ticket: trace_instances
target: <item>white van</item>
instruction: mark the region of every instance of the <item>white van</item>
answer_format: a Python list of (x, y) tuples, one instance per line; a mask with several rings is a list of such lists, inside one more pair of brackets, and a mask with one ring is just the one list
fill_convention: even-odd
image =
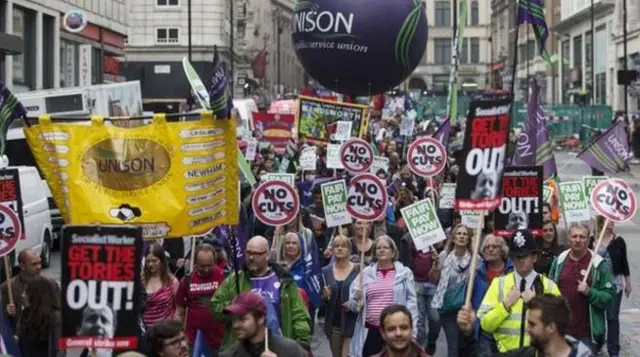
[(53, 231), (50, 210), (48, 200), (48, 189), (35, 166), (9, 166), (9, 168), (19, 169), (20, 187), (23, 209), (25, 239), (17, 242), (15, 249), (11, 256), (13, 259), (13, 266), (17, 266), (17, 256), (21, 251), (29, 248), (40, 254), (42, 261), (42, 267), (46, 268), (50, 265), (51, 259), (51, 250), (53, 246)]

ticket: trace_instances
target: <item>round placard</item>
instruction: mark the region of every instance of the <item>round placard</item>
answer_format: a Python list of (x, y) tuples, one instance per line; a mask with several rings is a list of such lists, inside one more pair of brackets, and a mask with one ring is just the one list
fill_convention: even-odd
[(364, 140), (358, 138), (354, 138), (347, 141), (341, 146), (339, 154), (342, 165), (348, 171), (355, 174), (368, 172), (373, 164), (374, 155), (373, 150), (369, 144), (369, 143)]
[(634, 217), (637, 209), (637, 204), (635, 194), (632, 188), (624, 180), (617, 178), (612, 178), (601, 182), (596, 185), (593, 190), (590, 197), (590, 201), (596, 212), (614, 222), (622, 222), (627, 221)]
[(14, 249), (17, 242), (22, 235), (22, 228), (19, 217), (14, 210), (4, 205), (0, 204), (0, 256), (3, 256), (9, 253)]
[(349, 185), (346, 209), (353, 218), (364, 221), (376, 221), (386, 214), (387, 206), (387, 193), (385, 185), (373, 174), (365, 173), (367, 174), (361, 174), (352, 178)]
[(445, 147), (437, 140), (431, 137), (420, 137), (413, 142), (409, 147), (407, 153), (407, 159), (410, 169), (416, 174), (422, 177), (432, 177), (437, 175), (445, 168), (447, 161), (447, 153)]
[(281, 226), (289, 223), (297, 217), (300, 205), (298, 196), (294, 189), (288, 184), (282, 181), (269, 181), (260, 185), (256, 190), (252, 199), (252, 207), (257, 219), (268, 225), (275, 226)]

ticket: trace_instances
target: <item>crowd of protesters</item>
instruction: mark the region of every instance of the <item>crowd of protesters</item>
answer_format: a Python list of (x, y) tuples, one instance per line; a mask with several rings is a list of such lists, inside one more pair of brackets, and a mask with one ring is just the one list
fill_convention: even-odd
[[(450, 148), (446, 174), (430, 183), (412, 173), (406, 164), (406, 144), (412, 140), (399, 134), (402, 110), (395, 115), (373, 123), (367, 136), (379, 153), (389, 159), (388, 168), (375, 173), (387, 183), (390, 200), (386, 215), (376, 222), (357, 221), (331, 230), (326, 227), (320, 183), (346, 174), (327, 168), (326, 152), (319, 146), (316, 171), (296, 172), (302, 207), (299, 219), (285, 226), (269, 227), (256, 220), (249, 204), (254, 187), (244, 183), (241, 188), (240, 220), (249, 238), (243, 248), (245, 266), (234, 267), (235, 248), (214, 233), (201, 240), (193, 253), (193, 271), (188, 272), (182, 240), (165, 240), (146, 245), (142, 279), (144, 304), (140, 322), (145, 328), (138, 352), (155, 357), (189, 357), (200, 331), (212, 356), (257, 357), (277, 357), (318, 356), (311, 344), (315, 330), (329, 341), (332, 357), (427, 356), (436, 354), (438, 337), (443, 330), (448, 356), (592, 356), (605, 349), (611, 357), (620, 356), (620, 306), (623, 296), (632, 292), (625, 240), (615, 233), (613, 222), (604, 227), (601, 216), (592, 222), (560, 228), (549, 204), (545, 205), (542, 237), (520, 229), (507, 240), (492, 234), (492, 216), (486, 216), (470, 305), (461, 304), (457, 296), (463, 295), (469, 280), (474, 236), (457, 211), (438, 208), (438, 215), (448, 239), (424, 252), (416, 249), (399, 209), (428, 197), (437, 202), (440, 182), (456, 183), (460, 148)], [(58, 356), (56, 341), (60, 335), (60, 295), (58, 285), (40, 276), (40, 257), (27, 249), (19, 254), (20, 273), (1, 287), (2, 300), (24, 357)], [(268, 173), (278, 172), (283, 158), (272, 145), (257, 154), (251, 169), (259, 182)], [(415, 136), (434, 134), (439, 124), (417, 125)], [(597, 252), (590, 249), (600, 229), (605, 230), (604, 239)], [(462, 127), (453, 125), (450, 143), (459, 142)], [(301, 138), (300, 148), (312, 144)], [(310, 268), (310, 263), (320, 265), (320, 270)]]

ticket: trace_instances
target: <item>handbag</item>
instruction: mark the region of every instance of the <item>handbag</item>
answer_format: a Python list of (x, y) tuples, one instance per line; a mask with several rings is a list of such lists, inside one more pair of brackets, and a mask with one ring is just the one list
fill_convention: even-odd
[(466, 281), (462, 281), (452, 285), (448, 286), (443, 298), (443, 304), (439, 311), (441, 315), (450, 313), (455, 312), (461, 309), (464, 304), (465, 300), (466, 291), (467, 285)]

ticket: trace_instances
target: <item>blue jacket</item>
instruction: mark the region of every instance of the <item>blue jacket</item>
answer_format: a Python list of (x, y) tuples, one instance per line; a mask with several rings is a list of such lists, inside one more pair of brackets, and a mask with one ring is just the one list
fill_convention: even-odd
[[(486, 262), (483, 258), (481, 262), (478, 266), (477, 271), (474, 282), (474, 286), (471, 300), (474, 311), (478, 311), (482, 301), (491, 283), (488, 279), (487, 274), (488, 267)], [(504, 274), (510, 273), (514, 268), (512, 260), (508, 257), (505, 264), (505, 270)], [(476, 320), (476, 327), (473, 329), (477, 337), (479, 330), (479, 325)]]
[[(289, 269), (298, 287), (304, 289), (309, 298), (311, 308), (317, 308), (321, 302), (321, 290), (319, 274), (321, 274), (321, 267), (317, 261), (313, 256), (314, 253), (317, 254), (317, 248), (313, 249), (309, 252), (306, 242), (302, 235), (298, 233), (299, 245), (301, 250), (301, 254), (294, 264)], [(281, 254), (284, 255), (284, 244), (281, 245)]]

